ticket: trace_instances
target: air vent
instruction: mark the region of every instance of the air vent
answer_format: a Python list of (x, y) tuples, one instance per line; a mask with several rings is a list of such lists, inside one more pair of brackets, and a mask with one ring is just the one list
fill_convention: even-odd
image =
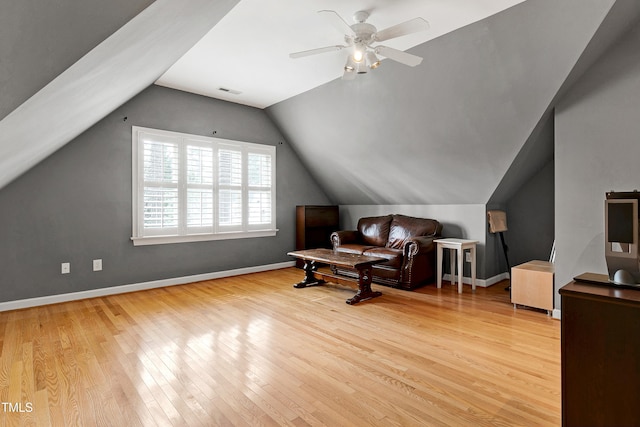
[(242, 94), (240, 93), (242, 92), (235, 90), (231, 89), (222, 87), (219, 87), (218, 90), (221, 91), (229, 93), (236, 95)]

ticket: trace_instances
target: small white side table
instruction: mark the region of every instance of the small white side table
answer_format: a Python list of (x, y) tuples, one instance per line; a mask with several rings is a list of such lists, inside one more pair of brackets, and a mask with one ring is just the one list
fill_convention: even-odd
[[(476, 248), (477, 240), (472, 240), (453, 238), (446, 238), (434, 240), (437, 246), (437, 288), (441, 288), (442, 284), (442, 267), (443, 249), (456, 250), (457, 254), (458, 280), (458, 292), (463, 293), (463, 259), (464, 251), (468, 249), (471, 255), (471, 272), (472, 290), (475, 291), (476, 287)], [(450, 255), (451, 278), (451, 282), (455, 284), (455, 258)]]

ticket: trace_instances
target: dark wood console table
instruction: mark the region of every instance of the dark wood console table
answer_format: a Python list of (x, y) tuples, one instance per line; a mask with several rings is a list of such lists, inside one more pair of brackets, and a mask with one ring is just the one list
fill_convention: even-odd
[[(372, 277), (371, 272), (372, 265), (386, 261), (386, 258), (373, 257), (356, 254), (351, 254), (335, 252), (330, 249), (311, 249), (299, 251), (289, 252), (288, 255), (304, 260), (305, 279), (293, 286), (299, 288), (321, 284), (328, 280), (341, 284), (346, 283), (357, 283), (358, 287), (358, 291), (354, 297), (346, 300), (346, 304), (355, 304), (361, 301), (373, 298), (381, 295), (381, 292), (376, 291), (372, 291), (371, 286)], [(345, 268), (354, 269), (358, 271), (359, 279), (355, 280), (348, 277), (334, 274), (327, 270), (318, 270), (318, 263), (334, 265)]]
[[(561, 312), (562, 426), (640, 426), (640, 290), (619, 288), (576, 281), (572, 281), (558, 291), (562, 298)], [(598, 275), (588, 273), (582, 276), (597, 283)], [(607, 275), (600, 277), (606, 282)]]

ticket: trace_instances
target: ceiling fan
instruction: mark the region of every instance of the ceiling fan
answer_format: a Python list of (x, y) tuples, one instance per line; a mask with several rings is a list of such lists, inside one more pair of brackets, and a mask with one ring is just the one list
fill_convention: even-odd
[(429, 29), (429, 23), (422, 18), (418, 17), (379, 31), (371, 24), (365, 22), (369, 16), (369, 12), (363, 11), (356, 12), (353, 17), (355, 24), (349, 25), (339, 14), (332, 10), (322, 10), (317, 12), (330, 22), (337, 29), (344, 34), (345, 45), (335, 45), (292, 53), (288, 56), (294, 59), (344, 49), (350, 49), (351, 51), (344, 67), (343, 79), (348, 80), (354, 79), (356, 74), (366, 73), (370, 69), (376, 69), (380, 64), (379, 55), (412, 67), (416, 66), (422, 62), (422, 58), (390, 47), (373, 44), (420, 31)]

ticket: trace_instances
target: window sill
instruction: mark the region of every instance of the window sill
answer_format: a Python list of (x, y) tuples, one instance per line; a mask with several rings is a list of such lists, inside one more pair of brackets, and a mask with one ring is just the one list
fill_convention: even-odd
[(181, 243), (224, 240), (249, 238), (270, 237), (275, 236), (278, 230), (277, 228), (272, 230), (263, 230), (243, 232), (228, 232), (213, 234), (203, 234), (179, 236), (159, 236), (137, 237), (132, 237), (133, 245), (138, 246), (166, 244)]

